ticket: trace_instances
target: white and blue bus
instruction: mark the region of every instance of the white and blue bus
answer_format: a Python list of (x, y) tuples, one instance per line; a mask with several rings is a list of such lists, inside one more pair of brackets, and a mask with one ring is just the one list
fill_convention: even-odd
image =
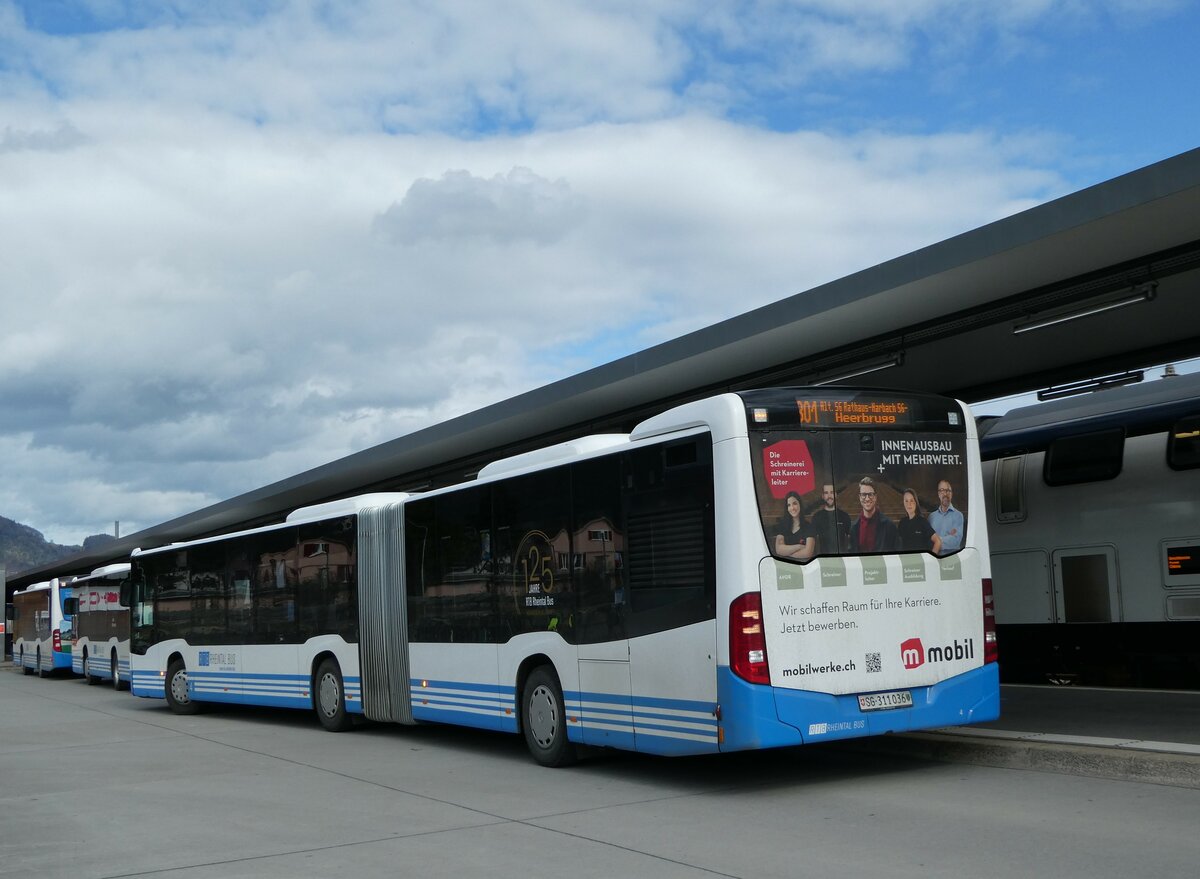
[(127, 685), (129, 673), (129, 562), (98, 567), (88, 575), (76, 578), (71, 582), (72, 596), (65, 601), (66, 611), (73, 616), (72, 670), (91, 685), (107, 679), (118, 690)]
[(66, 609), (66, 603), (72, 594), (68, 578), (54, 578), (15, 592), (9, 610), (13, 636), (13, 661), (28, 674), (36, 673), (42, 677), (71, 668), (72, 616)]
[(534, 759), (549, 766), (570, 762), (579, 744), (675, 755), (762, 748), (990, 720), (999, 716), (999, 694), (980, 465), (974, 422), (960, 402), (926, 395), (825, 388), (745, 391), (681, 405), (641, 423), (629, 434), (592, 436), (492, 463), (467, 483), (416, 494), (371, 495), (298, 510), (283, 524), (133, 554), (132, 687), (135, 695), (162, 698), (179, 714), (211, 701), (312, 708), (328, 729), (347, 729), (355, 715), (384, 721), (455, 723), (524, 735)]

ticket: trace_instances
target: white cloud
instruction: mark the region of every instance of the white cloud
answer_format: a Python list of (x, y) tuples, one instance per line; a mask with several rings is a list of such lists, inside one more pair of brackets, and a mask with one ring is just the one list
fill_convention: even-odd
[(487, 181), (462, 170), (448, 171), (437, 181), (423, 178), (414, 182), (402, 200), (389, 207), (377, 221), (377, 228), (399, 243), (411, 245), (426, 241), (485, 238), (499, 244), (511, 244), (525, 239), (544, 246), (561, 239), (579, 220), (584, 207), (564, 180), (549, 181), (524, 168), (514, 168), (505, 175), (496, 175)]
[[(226, 497), (594, 365), (591, 340), (602, 339), (606, 354), (623, 354), (806, 288), (1025, 206), (1060, 187), (1054, 175), (1023, 169), (1026, 152), (983, 134), (930, 138), (769, 133), (701, 116), (496, 139), (284, 136), (200, 113), (169, 120), (82, 114), (77, 123), (90, 140), (69, 153), (39, 153), (20, 201), (0, 204), (0, 232), (12, 248), (6, 271), (23, 285), (1, 333), (0, 403), (10, 415), (6, 430), (30, 438), (21, 453), (30, 496), (60, 468), (63, 454), (86, 460), (131, 492), (181, 500)], [(117, 512), (102, 518), (148, 519)]]
[(505, 15), (482, 15), (477, 3), (270, 4), (257, 18), (208, 4), (136, 5), (138, 27), (118, 28), (117, 6), (94, 4), (95, 34), (59, 37), (24, 28), (14, 5), (0, 0), (0, 119), (0, 165), (3, 319), (0, 323), (0, 452), (7, 462), (0, 513), (30, 523), (60, 542), (77, 542), (113, 520), (150, 525), (877, 263), (1061, 193), (1052, 138), (1002, 138), (981, 129), (921, 137), (867, 130), (851, 134), (767, 131), (723, 118), (756, 90), (794, 87), (818, 71), (889, 70), (911, 63), (917, 34), (947, 41), (958, 24), (1011, 29), (1071, 6), (1044, 0), (1002, 14), (947, 0), (745, 4), (729, 15), (679, 2), (510, 4)]

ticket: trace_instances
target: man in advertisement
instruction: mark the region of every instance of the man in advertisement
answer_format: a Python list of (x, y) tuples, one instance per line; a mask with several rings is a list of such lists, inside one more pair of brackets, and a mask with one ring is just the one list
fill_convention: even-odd
[(817, 554), (834, 555), (845, 551), (849, 545), (849, 534), (851, 523), (849, 514), (842, 510), (836, 509), (836, 498), (835, 485), (826, 483), (822, 487), (823, 507), (814, 512), (811, 518), (811, 523), (818, 540)]
[(962, 545), (964, 526), (964, 516), (952, 505), (953, 491), (951, 483), (944, 479), (939, 481), (937, 490), (940, 506), (929, 514), (928, 521), (941, 539), (940, 555), (947, 555), (958, 551)]
[(899, 550), (899, 536), (896, 524), (879, 510), (876, 486), (871, 477), (864, 477), (859, 484), (860, 517), (852, 525), (850, 531), (850, 553), (895, 552)]

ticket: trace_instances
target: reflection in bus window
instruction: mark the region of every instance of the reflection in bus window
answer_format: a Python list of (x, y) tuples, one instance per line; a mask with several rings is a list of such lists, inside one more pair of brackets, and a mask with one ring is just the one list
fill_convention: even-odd
[(762, 526), (769, 550), (777, 558), (801, 563), (818, 556), (906, 552), (910, 551), (949, 555), (962, 548), (967, 516), (966, 432), (929, 433), (900, 430), (773, 430), (755, 431), (755, 480)]

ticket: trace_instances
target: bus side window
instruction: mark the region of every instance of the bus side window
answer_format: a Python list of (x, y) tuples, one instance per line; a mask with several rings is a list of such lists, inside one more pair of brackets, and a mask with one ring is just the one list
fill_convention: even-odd
[(546, 471), (509, 478), (495, 485), (493, 499), (494, 522), (496, 534), (496, 591), (501, 596), (500, 609), (511, 631), (498, 633), (501, 643), (514, 633), (554, 630), (570, 640), (574, 612), (572, 536), (569, 525), (571, 480), (569, 467), (557, 467)]
[(626, 580), (632, 614), (629, 635), (661, 631), (711, 618), (715, 592), (715, 576), (713, 520), (713, 478), (711, 440), (708, 434), (671, 444), (634, 450), (624, 456), (623, 505), (626, 516)]
[(615, 455), (575, 464), (572, 469), (572, 518), (576, 605), (574, 633), (579, 643), (586, 644), (624, 639), (627, 604), (624, 564), (626, 540), (620, 488), (620, 459)]

